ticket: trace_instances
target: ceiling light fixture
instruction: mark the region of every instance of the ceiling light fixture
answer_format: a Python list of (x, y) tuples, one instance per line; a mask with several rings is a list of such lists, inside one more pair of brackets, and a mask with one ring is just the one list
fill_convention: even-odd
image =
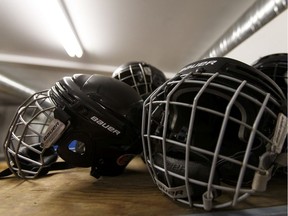
[(50, 3), (53, 8), (53, 12), (50, 17), (50, 18), (53, 23), (53, 27), (55, 30), (61, 43), (69, 56), (72, 57), (76, 57), (81, 58), (83, 54), (83, 50), (78, 36), (68, 12), (64, 4), (63, 0), (49, 0)]

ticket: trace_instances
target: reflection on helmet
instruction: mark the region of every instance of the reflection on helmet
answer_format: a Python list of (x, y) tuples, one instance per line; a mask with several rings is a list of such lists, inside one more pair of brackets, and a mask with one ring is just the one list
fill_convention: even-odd
[(134, 61), (136, 62), (129, 62), (120, 66), (113, 72), (112, 77), (121, 81), (129, 85), (130, 86), (144, 99), (149, 96), (149, 94), (165, 82), (166, 80), (164, 73), (155, 67), (151, 65), (144, 62), (140, 62)]
[[(267, 182), (270, 178), (274, 160), (280, 152), (286, 135), (287, 125), (285, 97), (277, 85), (260, 71), (236, 60), (225, 58), (210, 58), (187, 65), (173, 78), (169, 80), (150, 95), (144, 102), (142, 124), (142, 134), (144, 158), (153, 179), (161, 191), (173, 199), (191, 206), (202, 207), (207, 210), (234, 205), (256, 191), (265, 191)], [(276, 127), (277, 121), (283, 123), (284, 128)], [(229, 196), (221, 196), (226, 193)]]
[(17, 176), (23, 178), (33, 178), (47, 173), (54, 165), (59, 155), (69, 166), (91, 167), (91, 175), (98, 177), (102, 175), (117, 175), (121, 174), (128, 163), (134, 156), (142, 151), (140, 132), (141, 120), (142, 100), (138, 94), (125, 84), (112, 78), (94, 75), (76, 74), (71, 77), (65, 77), (59, 81), (50, 89), (36, 93), (25, 101), (18, 109), (9, 129), (4, 145), (5, 154), (10, 170)]
[(287, 67), (287, 61), (288, 61), (287, 57), (287, 53), (276, 53), (278, 54), (273, 54), (262, 57), (252, 64), (252, 66), (259, 70), (263, 72), (276, 82), (282, 90), (283, 92), (286, 96), (287, 97), (288, 74)]

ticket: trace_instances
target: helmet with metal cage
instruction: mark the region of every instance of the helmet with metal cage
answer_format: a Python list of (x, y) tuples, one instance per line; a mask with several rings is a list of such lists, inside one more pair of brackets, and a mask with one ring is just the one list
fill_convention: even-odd
[(287, 57), (287, 53), (274, 53), (276, 54), (267, 55), (263, 57), (262, 57), (252, 64), (252, 66), (259, 70), (263, 72), (276, 82), (282, 90), (286, 97), (287, 97), (288, 74), (287, 65), (287, 61), (288, 61)]
[(154, 181), (160, 190), (173, 199), (191, 206), (201, 207), (207, 210), (235, 205), (242, 200), (257, 191), (265, 191), (267, 183), (271, 176), (273, 165), (281, 153), (286, 135), (287, 124), (285, 96), (276, 83), (263, 73), (248, 65), (230, 58), (219, 57), (206, 59), (192, 63), (183, 68), (180, 72), (157, 89), (144, 101), (142, 123), (142, 138), (144, 159)]
[(4, 145), (4, 151), (10, 170), (17, 176), (23, 178), (34, 178), (38, 176), (46, 174), (49, 170), (59, 169), (58, 162), (58, 155), (67, 166), (62, 165), (59, 167), (91, 167), (91, 175), (97, 178), (103, 175), (108, 175), (112, 176), (121, 174), (128, 163), (135, 155), (142, 152), (141, 138), (140, 134), (141, 120), (141, 113), (143, 101), (138, 94), (125, 84), (113, 78), (97, 75), (76, 74), (72, 76), (65, 77), (56, 83), (51, 89), (38, 92), (33, 95), (24, 102), (18, 109), (9, 129)]
[(135, 61), (133, 62), (129, 62), (120, 66), (113, 72), (112, 77), (121, 81), (129, 85), (130, 86), (144, 99), (153, 91), (162, 84), (166, 81), (166, 77), (164, 73), (157, 68), (151, 65), (144, 62)]

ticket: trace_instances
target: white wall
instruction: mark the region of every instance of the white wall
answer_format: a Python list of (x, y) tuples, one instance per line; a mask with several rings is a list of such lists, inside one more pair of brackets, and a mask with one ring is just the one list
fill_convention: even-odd
[(247, 64), (251, 64), (263, 56), (275, 53), (288, 52), (288, 9), (276, 17), (271, 21), (264, 26), (242, 43), (227, 54), (226, 57), (234, 58), (243, 62)]

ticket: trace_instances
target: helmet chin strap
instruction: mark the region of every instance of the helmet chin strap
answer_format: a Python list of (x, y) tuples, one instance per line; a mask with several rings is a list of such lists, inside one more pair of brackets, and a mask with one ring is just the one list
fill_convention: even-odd
[[(68, 169), (75, 168), (74, 166), (65, 162), (55, 162), (48, 166), (49, 167), (44, 168), (47, 173), (50, 171), (63, 170)], [(4, 170), (0, 172), (0, 179), (2, 179), (9, 176), (13, 174), (13, 172), (8, 168), (4, 169)]]
[(0, 179), (4, 177), (6, 177), (12, 175), (12, 171), (8, 168), (6, 168), (6, 169), (0, 172)]
[[(38, 176), (42, 176), (46, 175), (49, 171), (61, 170), (73, 168), (75, 167), (65, 162), (58, 162), (57, 160), (58, 156), (54, 149), (54, 147), (50, 147), (45, 149), (45, 152), (43, 156), (43, 164), (41, 169), (37, 175)], [(40, 161), (37, 158), (39, 155), (32, 154), (35, 153), (27, 147), (21, 149), (20, 153), (23, 157), (30, 158), (30, 159), (36, 161)], [(35, 168), (38, 169), (37, 166), (30, 161), (26, 162), (22, 161), (21, 164), (22, 168), (26, 170), (26, 172), (30, 171), (34, 172)], [(13, 174), (12, 169), (17, 166), (13, 166), (4, 170), (0, 172), (0, 179), (9, 176)], [(32, 176), (32, 175), (27, 174), (27, 175), (20, 172), (20, 173), (16, 175), (21, 178), (26, 179)], [(34, 146), (35, 149), (39, 148), (43, 148), (38, 144)]]

